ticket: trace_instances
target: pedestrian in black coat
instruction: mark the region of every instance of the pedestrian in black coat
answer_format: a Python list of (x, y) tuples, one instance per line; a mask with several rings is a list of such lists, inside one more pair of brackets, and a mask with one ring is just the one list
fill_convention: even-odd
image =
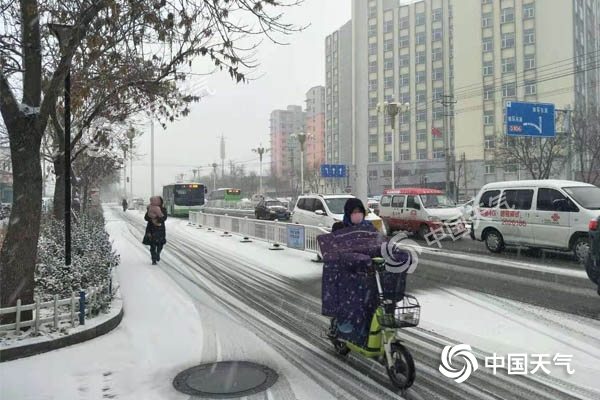
[[(151, 198), (151, 203), (148, 207), (148, 210), (144, 217), (147, 222), (146, 232), (144, 238), (144, 244), (150, 245), (150, 250), (152, 262), (152, 265), (156, 265), (160, 260), (160, 255), (164, 245), (166, 244), (166, 231), (165, 222), (167, 219), (167, 211), (163, 204), (163, 199), (159, 196), (155, 196)], [(153, 211), (158, 206), (162, 213), (158, 215)]]

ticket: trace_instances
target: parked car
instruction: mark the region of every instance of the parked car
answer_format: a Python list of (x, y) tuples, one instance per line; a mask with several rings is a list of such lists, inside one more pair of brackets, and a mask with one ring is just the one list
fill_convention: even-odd
[(597, 219), (600, 215), (600, 188), (590, 184), (580, 182), (560, 180), (528, 180), (491, 183), (484, 186), (476, 198), (477, 207), (474, 218), (478, 219), (471, 234), (477, 240), (484, 241), (491, 252), (500, 252), (508, 245), (524, 246), (536, 249), (546, 248), (573, 252), (578, 261), (585, 262), (590, 246), (589, 221)]
[(420, 188), (404, 188), (400, 189), (392, 189), (384, 191), (380, 205), (380, 216), (388, 226), (390, 232), (398, 230), (416, 233), (421, 238), (426, 238), (431, 231), (442, 229), (444, 233), (451, 234), (457, 237), (466, 230), (462, 214), (462, 210), (442, 191), (434, 189)]
[[(300, 196), (297, 201), (296, 205), (292, 214), (292, 222), (304, 225), (321, 226), (330, 230), (334, 223), (343, 220), (344, 206), (347, 200), (355, 196), (349, 195), (333, 195), (314, 194)], [(387, 233), (382, 220), (373, 213), (369, 212), (365, 219), (371, 221), (376, 229), (385, 234)]]
[(255, 209), (255, 215), (257, 219), (268, 219), (272, 220), (276, 219), (283, 220), (288, 220), (290, 217), (290, 212), (288, 208), (284, 204), (278, 200), (270, 199), (265, 199), (258, 203)]
[(590, 245), (590, 250), (586, 259), (585, 265), (588, 276), (592, 282), (598, 285), (598, 293), (600, 296), (600, 216), (597, 219), (590, 221), (589, 225)]

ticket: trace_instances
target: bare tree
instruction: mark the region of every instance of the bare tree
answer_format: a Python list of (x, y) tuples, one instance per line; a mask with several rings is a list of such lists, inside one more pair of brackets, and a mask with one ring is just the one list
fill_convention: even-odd
[[(40, 224), (42, 193), (42, 178), (40, 152), (42, 137), (53, 114), (69, 67), (80, 62), (92, 69), (106, 70), (111, 66), (127, 79), (132, 70), (141, 75), (139, 80), (118, 79), (113, 82), (114, 87), (125, 86), (138, 89), (128, 98), (120, 93), (108, 99), (116, 104), (122, 97), (154, 111), (169, 107), (171, 99), (157, 105), (153, 96), (139, 96), (162, 79), (176, 86), (188, 77), (192, 61), (196, 57), (209, 57), (217, 70), (226, 70), (235, 81), (242, 82), (257, 64), (253, 57), (261, 38), (265, 36), (277, 41), (276, 35), (290, 33), (296, 29), (283, 21), (278, 11), (281, 6), (295, 5), (300, 1), (252, 0), (215, 1), (211, 0), (184, 0), (177, 2), (138, 0), (18, 0), (0, 0), (0, 6), (3, 29), (0, 33), (0, 111), (9, 137), (14, 175), (14, 203), (8, 230), (0, 254), (0, 305), (7, 307), (15, 304), (18, 297), (27, 303), (33, 302), (34, 272)], [(71, 36), (59, 50), (45, 26), (48, 22), (72, 24)], [(74, 82), (72, 87), (91, 86), (97, 82)], [(83, 44), (89, 51), (80, 52)]]
[(579, 179), (592, 184), (600, 184), (600, 107), (596, 106), (592, 106), (584, 110), (575, 110), (572, 119), (573, 145), (574, 155), (578, 165)]
[(523, 169), (529, 172), (533, 179), (548, 179), (565, 165), (566, 143), (566, 134), (557, 134), (555, 138), (512, 137), (507, 137), (505, 141), (505, 145), (496, 151), (497, 159), (504, 160), (505, 163), (513, 162), (519, 165)]

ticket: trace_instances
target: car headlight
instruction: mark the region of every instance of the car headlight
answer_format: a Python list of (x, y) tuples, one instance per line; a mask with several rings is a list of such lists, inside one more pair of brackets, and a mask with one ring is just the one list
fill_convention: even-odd
[(434, 222), (441, 222), (441, 219), (439, 217), (435, 216), (429, 216), (428, 219), (429, 221)]

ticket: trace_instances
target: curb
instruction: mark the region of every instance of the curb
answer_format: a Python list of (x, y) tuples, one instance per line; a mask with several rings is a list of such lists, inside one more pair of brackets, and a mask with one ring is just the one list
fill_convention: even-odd
[(35, 355), (44, 353), (90, 340), (103, 335), (111, 331), (119, 325), (122, 320), (124, 313), (123, 303), (121, 303), (121, 308), (120, 312), (111, 318), (96, 326), (90, 328), (61, 338), (15, 347), (0, 350), (0, 362), (10, 361)]

